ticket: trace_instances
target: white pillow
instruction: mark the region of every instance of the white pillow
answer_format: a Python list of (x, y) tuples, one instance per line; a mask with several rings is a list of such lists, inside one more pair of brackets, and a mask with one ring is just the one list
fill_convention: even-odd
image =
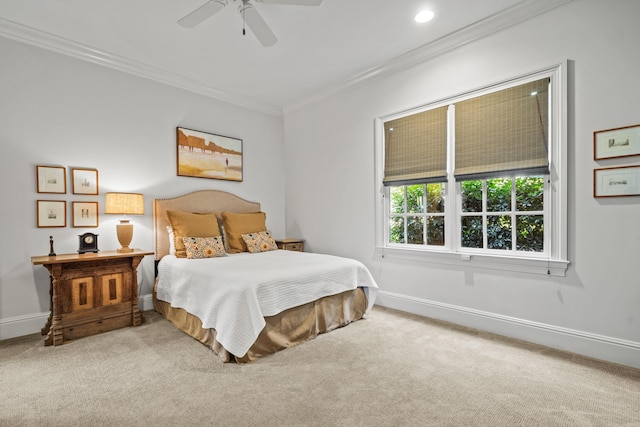
[(171, 226), (166, 226), (167, 229), (169, 241), (169, 254), (171, 255), (175, 255), (175, 243), (174, 238), (175, 238), (173, 230)]

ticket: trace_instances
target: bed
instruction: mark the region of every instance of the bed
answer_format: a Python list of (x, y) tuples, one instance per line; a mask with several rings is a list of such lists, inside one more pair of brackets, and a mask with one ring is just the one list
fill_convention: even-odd
[(181, 330), (212, 349), (225, 362), (247, 363), (314, 338), (321, 333), (325, 333), (366, 317), (375, 302), (377, 286), (370, 273), (362, 263), (351, 259), (321, 254), (278, 250), (266, 228), (266, 216), (260, 209), (260, 204), (248, 201), (230, 193), (214, 190), (203, 190), (168, 199), (155, 199), (153, 205), (154, 238), (157, 273), (153, 294), (154, 308)]

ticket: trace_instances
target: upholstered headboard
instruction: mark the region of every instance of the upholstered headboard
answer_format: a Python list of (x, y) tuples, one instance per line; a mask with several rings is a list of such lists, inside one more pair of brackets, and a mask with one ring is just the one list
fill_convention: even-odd
[(169, 223), (165, 213), (167, 209), (196, 213), (204, 213), (215, 212), (218, 218), (219, 224), (221, 224), (220, 214), (224, 211), (230, 212), (241, 213), (257, 212), (260, 211), (260, 204), (256, 202), (250, 202), (230, 193), (216, 190), (203, 190), (197, 191), (173, 198), (163, 199), (154, 199), (153, 208), (154, 240), (156, 262), (169, 253), (169, 240), (167, 230)]

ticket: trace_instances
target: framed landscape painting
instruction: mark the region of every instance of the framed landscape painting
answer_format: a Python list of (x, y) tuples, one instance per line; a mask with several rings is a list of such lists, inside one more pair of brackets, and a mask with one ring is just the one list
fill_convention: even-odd
[(237, 181), (243, 181), (243, 163), (242, 140), (235, 138), (177, 127), (177, 175), (182, 176)]

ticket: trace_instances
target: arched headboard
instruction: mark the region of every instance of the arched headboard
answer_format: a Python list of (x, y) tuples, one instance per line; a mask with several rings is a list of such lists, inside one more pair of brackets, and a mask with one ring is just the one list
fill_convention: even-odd
[(225, 211), (239, 213), (247, 213), (260, 211), (260, 204), (256, 202), (250, 202), (230, 193), (217, 190), (201, 190), (172, 198), (162, 199), (154, 199), (153, 206), (154, 244), (156, 262), (169, 253), (169, 242), (167, 230), (169, 223), (165, 213), (168, 210), (177, 210), (195, 213), (206, 213), (215, 212), (218, 219), (219, 224), (221, 224), (221, 213)]

